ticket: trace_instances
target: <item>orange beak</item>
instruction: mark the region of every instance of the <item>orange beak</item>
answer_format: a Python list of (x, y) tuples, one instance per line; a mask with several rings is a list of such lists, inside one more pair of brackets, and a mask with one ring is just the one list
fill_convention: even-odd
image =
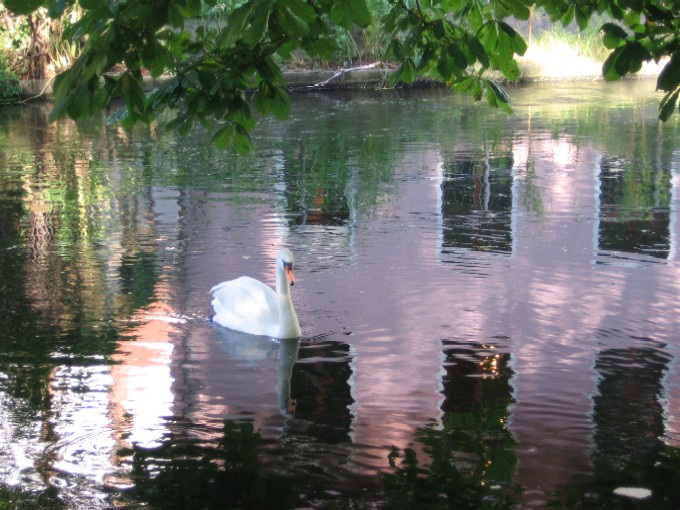
[(293, 268), (289, 265), (285, 265), (284, 269), (285, 271), (286, 278), (289, 285), (292, 286), (295, 284), (295, 278)]

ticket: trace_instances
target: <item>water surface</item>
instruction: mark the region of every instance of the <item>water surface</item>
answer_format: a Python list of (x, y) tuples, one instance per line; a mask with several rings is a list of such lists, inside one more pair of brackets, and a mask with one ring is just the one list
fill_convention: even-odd
[[(510, 117), (442, 91), (397, 91), (294, 95), (291, 117), (284, 123), (264, 120), (254, 134), (255, 153), (242, 158), (214, 149), (203, 132), (183, 138), (153, 129), (126, 133), (101, 121), (46, 123), (47, 109), (38, 105), (0, 110), (0, 314), (0, 483), (17, 505), (84, 508), (148, 505), (163, 508), (221, 508), (250, 483), (256, 493), (285, 507), (334, 498), (389, 502), (413, 491), (424, 502), (468, 490), (472, 502), (542, 507), (554, 500), (570, 505), (625, 505), (615, 489), (640, 486), (653, 494), (637, 504), (651, 508), (676, 508), (680, 495), (668, 481), (680, 467), (680, 392), (677, 359), (680, 344), (678, 224), (679, 120), (659, 124), (653, 82), (545, 84), (511, 90), (516, 113)], [(297, 281), (292, 293), (304, 335), (298, 342), (242, 337), (210, 323), (210, 286), (245, 273), (273, 285), (273, 258), (281, 245), (295, 252)], [(435, 489), (408, 485), (412, 454)], [(450, 469), (462, 476), (454, 488)]]

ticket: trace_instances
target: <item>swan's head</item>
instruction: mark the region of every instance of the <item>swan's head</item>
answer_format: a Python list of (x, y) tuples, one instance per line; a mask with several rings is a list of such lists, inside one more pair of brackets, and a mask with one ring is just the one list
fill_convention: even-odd
[(277, 264), (284, 272), (287, 281), (290, 286), (294, 286), (295, 282), (293, 262), (293, 256), (291, 251), (285, 248), (279, 251), (277, 258)]

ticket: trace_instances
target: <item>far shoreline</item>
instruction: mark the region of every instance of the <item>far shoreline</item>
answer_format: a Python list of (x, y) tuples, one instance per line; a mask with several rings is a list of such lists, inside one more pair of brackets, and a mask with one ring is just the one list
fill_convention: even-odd
[[(553, 45), (549, 47), (534, 46), (529, 48), (525, 56), (517, 58), (521, 73), (520, 78), (514, 82), (508, 82), (499, 77), (498, 81), (511, 85), (529, 83), (595, 81), (604, 80), (602, 73), (602, 63), (592, 60), (580, 55), (571, 47)], [(351, 89), (386, 88), (390, 76), (396, 71), (396, 67), (377, 63), (344, 68), (327, 68), (292, 70), (284, 70), (283, 75), (288, 90), (297, 92)], [(28, 80), (20, 80), (22, 91), (18, 99), (24, 102), (41, 99), (49, 101), (52, 97), (52, 78), (48, 79)], [(629, 76), (625, 79), (656, 79), (666, 62), (644, 64), (639, 72)], [(146, 91), (152, 91), (170, 77), (162, 76), (157, 78), (145, 78), (144, 87)], [(432, 79), (425, 78), (417, 80), (408, 87), (438, 87), (443, 85)]]

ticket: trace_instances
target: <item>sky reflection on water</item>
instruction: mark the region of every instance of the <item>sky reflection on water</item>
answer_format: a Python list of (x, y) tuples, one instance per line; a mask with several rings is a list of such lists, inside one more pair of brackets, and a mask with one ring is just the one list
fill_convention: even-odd
[[(677, 118), (662, 127), (654, 121), (656, 100), (646, 94), (631, 102), (631, 92), (648, 84), (610, 84), (614, 93), (602, 100), (600, 84), (588, 84), (598, 101), (573, 102), (563, 86), (513, 91), (517, 114), (511, 118), (436, 91), (376, 95), (359, 93), (294, 97), (293, 117), (283, 124), (264, 123), (254, 135), (258, 153), (233, 159), (193, 139), (157, 138), (65, 122), (44, 129), (44, 110), (29, 107), (8, 115), (1, 162), (2, 261), (5, 271), (0, 389), (2, 484), (36, 491), (48, 484), (75, 506), (106, 507), (115, 496), (101, 489), (124, 492), (139, 482), (134, 459), (144, 456), (152, 473), (164, 472), (166, 447), (191, 442), (209, 449), (223, 439), (223, 420), (249, 421), (262, 433), (265, 466), (310, 478), (321, 488), (373, 486), (375, 473), (389, 471), (390, 447), (425, 449), (416, 438), (445, 428), (452, 418), (483, 410), (506, 432), (464, 443), (465, 455), (477, 455), (476, 442), (503, 446), (487, 463), (503, 467), (487, 471), (488, 483), (516, 483), (524, 489), (522, 504), (538, 506), (570, 486), (587, 495), (602, 483), (597, 467), (606, 461), (622, 468), (611, 484), (650, 481), (630, 479), (624, 468), (637, 457), (652, 466), (667, 448), (680, 448), (680, 393), (676, 362), (680, 337), (677, 196), (679, 162)], [(272, 259), (283, 244), (295, 250), (297, 272), (294, 299), (304, 334), (299, 344), (236, 339), (210, 323), (209, 288), (217, 282), (246, 273), (273, 285)]]

